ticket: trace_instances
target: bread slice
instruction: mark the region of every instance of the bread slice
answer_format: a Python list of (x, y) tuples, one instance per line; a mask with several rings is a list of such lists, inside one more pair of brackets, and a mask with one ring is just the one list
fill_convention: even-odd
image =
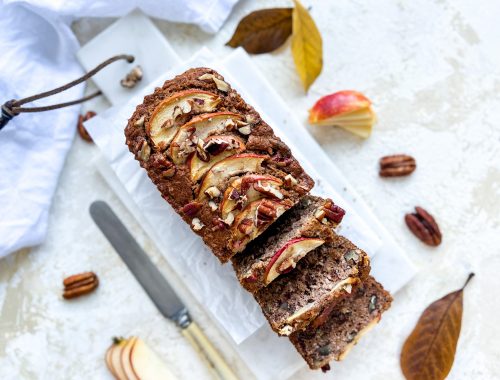
[(328, 309), (343, 298), (349, 296), (359, 282), (368, 276), (370, 269), (369, 259), (366, 253), (344, 238), (337, 235), (333, 241), (322, 245), (311, 252), (300, 261), (294, 270), (279, 277), (268, 286), (255, 293), (255, 298), (261, 307), (272, 329), (280, 335), (289, 335), (295, 331), (301, 330), (308, 326), (312, 321), (323, 313), (328, 313)]
[(287, 146), (276, 136), (271, 128), (250, 105), (245, 102), (217, 72), (207, 68), (194, 68), (166, 82), (152, 94), (145, 97), (143, 103), (137, 106), (125, 129), (126, 144), (157, 187), (161, 194), (203, 240), (222, 262), (226, 262), (235, 254), (244, 250), (247, 244), (267, 229), (278, 217), (295, 204), (313, 187), (314, 182), (303, 170)]
[(258, 238), (249, 244), (243, 253), (233, 256), (232, 262), (238, 278), (243, 287), (253, 293), (268, 285), (282, 273), (286, 273), (293, 269), (299, 261), (309, 252), (326, 242), (333, 241), (335, 237), (333, 230), (340, 222), (344, 214), (344, 210), (337, 206), (329, 199), (307, 195), (296, 205), (282, 216), (277, 224), (276, 222)]
[(308, 364), (311, 369), (328, 369), (328, 363), (333, 360), (339, 361), (344, 359), (361, 337), (378, 323), (381, 318), (382, 313), (390, 307), (392, 300), (391, 296), (373, 277), (369, 276), (353, 293), (351, 297), (346, 298), (336, 305), (324, 323), (320, 326), (311, 326), (303, 331), (295, 332), (290, 336), (290, 340)]

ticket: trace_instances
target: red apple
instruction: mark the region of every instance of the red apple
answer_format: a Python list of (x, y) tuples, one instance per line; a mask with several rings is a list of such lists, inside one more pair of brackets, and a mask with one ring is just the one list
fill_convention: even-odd
[(207, 147), (209, 160), (207, 161), (202, 160), (196, 152), (192, 153), (188, 160), (187, 164), (190, 170), (191, 178), (193, 182), (195, 182), (202, 178), (209, 169), (218, 162), (232, 155), (243, 152), (245, 149), (245, 143), (238, 137), (230, 135), (216, 135), (214, 136), (210, 136), (205, 139), (204, 146)]
[(269, 157), (268, 156), (251, 153), (244, 153), (238, 154), (226, 158), (215, 164), (206, 174), (200, 186), (198, 196), (198, 201), (206, 198), (205, 190), (213, 186), (219, 188), (225, 180), (236, 175), (249, 172), (260, 172), (262, 169), (262, 162)]
[(169, 154), (175, 164), (184, 163), (189, 155), (189, 148), (194, 149), (192, 147), (196, 148), (196, 144), (198, 140), (204, 141), (209, 136), (219, 134), (236, 127), (236, 123), (243, 120), (243, 116), (229, 112), (220, 112), (216, 113), (211, 113), (203, 114), (194, 118), (180, 127), (170, 143)]
[(371, 101), (359, 92), (347, 90), (338, 92), (322, 97), (317, 101), (309, 112), (309, 123), (324, 126), (339, 126), (355, 134), (364, 138), (369, 137), (372, 127), (376, 121), (376, 116), (371, 106)]
[(154, 144), (156, 149), (161, 150), (168, 148), (179, 127), (185, 121), (182, 115), (193, 114), (197, 114), (214, 111), (221, 100), (217, 95), (206, 91), (198, 90), (186, 90), (174, 94), (160, 103), (155, 109), (146, 127), (146, 130)]
[[(230, 212), (235, 213), (236, 208), (244, 208), (247, 204), (262, 198), (266, 198), (282, 199), (283, 195), (279, 190), (283, 183), (279, 178), (270, 175), (248, 174), (233, 181), (228, 187), (224, 193), (220, 207), (222, 219), (225, 219)], [(243, 198), (245, 202), (241, 202)]]
[(279, 276), (280, 274), (285, 273), (294, 268), (299, 260), (303, 258), (308, 252), (322, 245), (325, 241), (321, 239), (313, 238), (306, 238), (302, 237), (293, 239), (284, 244), (280, 249), (278, 249), (271, 259), (266, 269), (264, 280), (264, 283), (267, 285)]

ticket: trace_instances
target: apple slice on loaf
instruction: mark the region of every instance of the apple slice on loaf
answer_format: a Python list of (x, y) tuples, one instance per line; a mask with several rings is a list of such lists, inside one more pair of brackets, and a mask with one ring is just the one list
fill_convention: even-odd
[(273, 225), (258, 238), (248, 245), (244, 252), (233, 257), (232, 262), (238, 278), (243, 287), (253, 293), (268, 285), (279, 276), (294, 269), (299, 261), (308, 253), (326, 242), (334, 240), (335, 236), (333, 230), (340, 222), (344, 214), (344, 210), (337, 206), (329, 199), (308, 195), (282, 216), (279, 223)]

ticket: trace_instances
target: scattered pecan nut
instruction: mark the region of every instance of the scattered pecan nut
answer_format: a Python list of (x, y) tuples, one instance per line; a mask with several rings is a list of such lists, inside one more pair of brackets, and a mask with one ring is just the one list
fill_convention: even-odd
[(77, 130), (81, 138), (89, 143), (93, 141), (87, 130), (84, 128), (83, 123), (96, 115), (97, 114), (93, 111), (88, 111), (83, 115), (79, 115), (77, 127)]
[(99, 282), (98, 278), (96, 274), (92, 272), (87, 272), (78, 274), (67, 277), (63, 282), (64, 287), (63, 296), (66, 299), (70, 299), (78, 297), (82, 295), (90, 293), (98, 287)]
[(424, 243), (430, 246), (437, 246), (441, 243), (442, 239), (442, 235), (438, 225), (435, 220), (427, 211), (422, 208), (417, 206), (415, 209), (415, 213), (410, 213), (405, 215), (405, 221), (408, 227), (413, 233), (417, 237)]
[(380, 160), (380, 168), (379, 175), (382, 177), (392, 177), (405, 176), (411, 174), (416, 168), (416, 162), (414, 158), (408, 155), (402, 154), (393, 155), (382, 157)]

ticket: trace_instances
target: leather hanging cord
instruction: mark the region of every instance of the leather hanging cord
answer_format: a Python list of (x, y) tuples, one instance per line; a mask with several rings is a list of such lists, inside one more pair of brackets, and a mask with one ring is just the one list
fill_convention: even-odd
[(68, 102), (46, 106), (36, 107), (21, 107), (23, 104), (47, 97), (64, 91), (87, 80), (104, 68), (113, 62), (124, 59), (129, 63), (133, 62), (135, 58), (131, 55), (124, 54), (115, 56), (103, 62), (93, 69), (81, 77), (69, 83), (49, 91), (48, 91), (18, 100), (10, 100), (4, 103), (1, 108), (0, 125), (0, 130), (14, 117), (23, 112), (42, 112), (70, 106), (84, 102), (97, 96), (101, 95), (101, 91), (96, 92), (83, 98)]

